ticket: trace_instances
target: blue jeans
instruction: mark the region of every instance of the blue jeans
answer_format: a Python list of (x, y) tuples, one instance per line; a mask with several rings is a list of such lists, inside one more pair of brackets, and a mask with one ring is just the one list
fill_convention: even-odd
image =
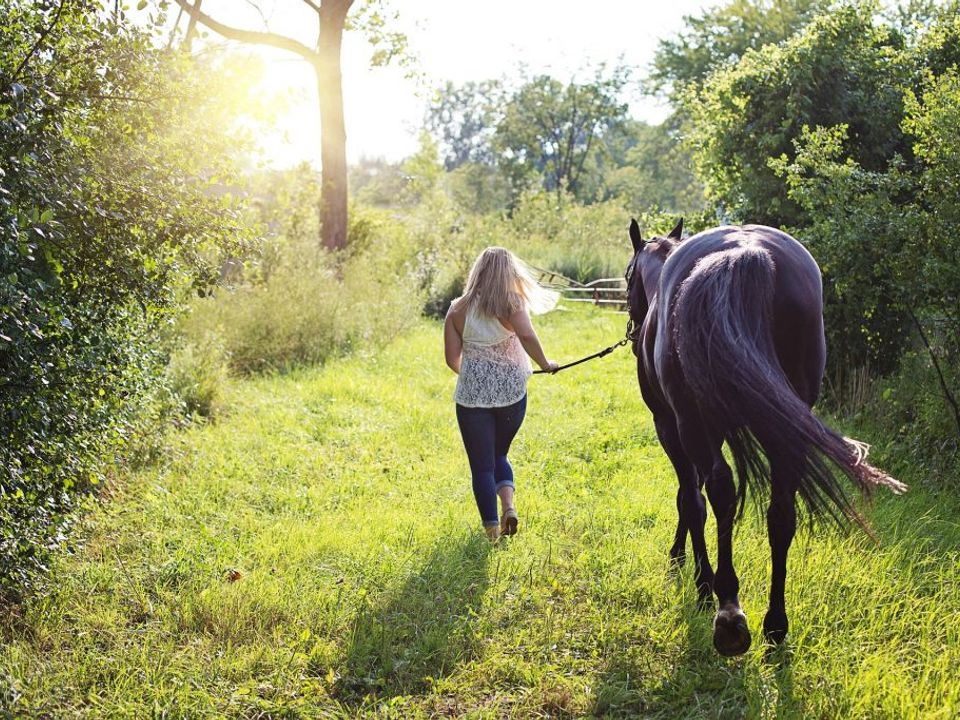
[(506, 486), (514, 487), (513, 474), (507, 455), (512, 441), (524, 420), (527, 398), (525, 394), (522, 399), (509, 406), (488, 408), (456, 406), (457, 419), (471, 470), (474, 495), (484, 526), (491, 526), (499, 523), (497, 504), (497, 489)]

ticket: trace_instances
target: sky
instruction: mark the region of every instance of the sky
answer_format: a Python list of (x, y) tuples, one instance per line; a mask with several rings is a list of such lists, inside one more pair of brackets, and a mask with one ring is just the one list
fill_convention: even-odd
[[(547, 72), (564, 81), (587, 78), (598, 62), (614, 65), (620, 62), (636, 68), (635, 79), (642, 77), (652, 58), (659, 39), (674, 36), (682, 27), (683, 16), (701, 12), (717, 3), (688, 0), (653, 2), (621, 0), (482, 0), (388, 0), (388, 7), (400, 13), (393, 26), (407, 34), (411, 51), (416, 55), (420, 81), (405, 78), (401, 68), (370, 68), (368, 44), (360, 33), (345, 33), (342, 64), (348, 159), (353, 163), (364, 157), (381, 157), (395, 162), (417, 151), (418, 134), (432, 89), (449, 79), (457, 83), (502, 77), (517, 78), (524, 66), (530, 74)], [(260, 140), (266, 164), (283, 167), (305, 160), (319, 166), (319, 120), (313, 71), (291, 53), (264, 48), (256, 50), (265, 62), (264, 92), (281, 92), (288, 104)], [(316, 15), (300, 0), (259, 0), (262, 16), (253, 9), (251, 0), (205, 0), (202, 9), (222, 22), (249, 29), (264, 30), (264, 19), (269, 30), (293, 36), (313, 46), (316, 35)], [(669, 111), (663, 103), (633, 90), (626, 96), (633, 118), (659, 123)]]

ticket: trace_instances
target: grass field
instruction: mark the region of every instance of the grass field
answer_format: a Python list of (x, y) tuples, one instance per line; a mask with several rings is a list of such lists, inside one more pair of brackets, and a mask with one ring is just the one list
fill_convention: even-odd
[[(236, 383), (229, 388), (228, 411), (219, 422), (177, 434), (163, 463), (115, 483), (110, 501), (87, 516), (80, 547), (51, 570), (57, 582), (53, 594), (4, 619), (0, 657), (0, 716), (27, 717), (455, 717), (954, 718), (960, 716), (960, 503), (917, 486), (903, 498), (879, 497), (870, 512), (881, 542), (857, 533), (803, 532), (794, 543), (786, 592), (792, 630), (785, 648), (769, 653), (757, 639), (765, 605), (769, 564), (765, 528), (753, 511), (737, 526), (735, 551), (743, 604), (756, 639), (747, 656), (730, 660), (718, 657), (711, 645), (711, 616), (697, 611), (689, 570), (671, 575), (666, 556), (675, 523), (675, 479), (639, 397), (628, 349), (552, 377), (531, 378), (528, 416), (512, 451), (522, 524), (519, 536), (494, 548), (482, 536), (452, 410), (453, 375), (443, 367), (439, 324), (425, 323), (385, 351), (283, 376)], [(578, 309), (553, 313), (538, 324), (550, 356), (570, 360), (613, 342), (622, 334), (623, 317)]]

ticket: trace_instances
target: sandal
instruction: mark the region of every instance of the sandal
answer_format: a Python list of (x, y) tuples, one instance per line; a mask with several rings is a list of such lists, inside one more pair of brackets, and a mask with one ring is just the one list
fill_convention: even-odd
[(516, 534), (518, 530), (518, 515), (515, 508), (509, 508), (503, 511), (503, 515), (500, 527), (500, 534), (506, 536), (511, 536)]

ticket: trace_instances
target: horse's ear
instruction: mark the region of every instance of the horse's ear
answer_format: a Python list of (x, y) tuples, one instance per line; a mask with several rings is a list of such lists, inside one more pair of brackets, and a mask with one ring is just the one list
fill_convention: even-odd
[(635, 252), (639, 252), (643, 245), (644, 244), (642, 239), (639, 226), (636, 219), (631, 219), (629, 231), (630, 238)]
[(673, 239), (680, 240), (682, 236), (683, 226), (683, 218), (681, 218), (677, 224), (669, 234), (668, 237)]

